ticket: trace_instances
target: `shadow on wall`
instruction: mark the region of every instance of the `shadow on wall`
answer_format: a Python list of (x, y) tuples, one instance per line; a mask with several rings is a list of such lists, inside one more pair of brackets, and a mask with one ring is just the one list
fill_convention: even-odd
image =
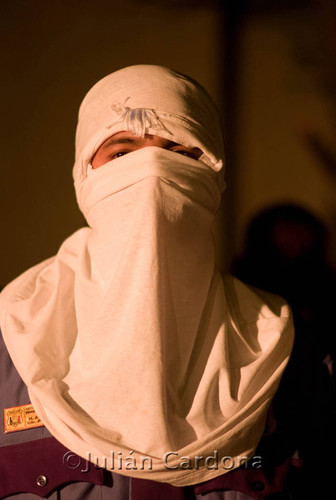
[(305, 486), (308, 492), (311, 487), (310, 475), (314, 473), (315, 477), (319, 477), (319, 487), (328, 492), (331, 487), (333, 457), (336, 441), (336, 382), (335, 371), (336, 349), (336, 330), (334, 318), (334, 309), (336, 301), (336, 277), (326, 261), (327, 233), (323, 224), (307, 211), (295, 205), (276, 205), (264, 211), (254, 218), (248, 229), (244, 255), (234, 266), (234, 274), (247, 283), (283, 296), (290, 303), (293, 313), (296, 335), (292, 356), (283, 378), (274, 403), (278, 423), (282, 436), (282, 440), (287, 442), (293, 451), (297, 449), (304, 465)]

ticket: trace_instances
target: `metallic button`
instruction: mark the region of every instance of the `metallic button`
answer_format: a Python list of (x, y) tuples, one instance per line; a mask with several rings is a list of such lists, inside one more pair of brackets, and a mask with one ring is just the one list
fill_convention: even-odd
[(265, 485), (264, 484), (262, 481), (255, 481), (251, 484), (251, 488), (255, 491), (260, 491), (264, 490)]
[(39, 486), (43, 487), (44, 486), (47, 484), (47, 477), (43, 475), (39, 475), (36, 480), (36, 484)]

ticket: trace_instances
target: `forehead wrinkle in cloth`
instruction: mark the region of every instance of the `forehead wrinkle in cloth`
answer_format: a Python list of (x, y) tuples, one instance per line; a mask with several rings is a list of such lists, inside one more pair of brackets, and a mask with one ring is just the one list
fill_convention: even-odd
[(146, 131), (147, 129), (151, 128), (155, 130), (166, 130), (171, 136), (172, 134), (165, 126), (156, 113), (154, 109), (136, 108), (132, 109), (124, 104), (130, 99), (129, 95), (125, 100), (123, 104), (118, 103), (111, 105), (111, 109), (116, 112), (116, 114), (120, 116), (120, 120), (116, 123), (124, 124), (125, 128), (136, 136), (145, 137)]

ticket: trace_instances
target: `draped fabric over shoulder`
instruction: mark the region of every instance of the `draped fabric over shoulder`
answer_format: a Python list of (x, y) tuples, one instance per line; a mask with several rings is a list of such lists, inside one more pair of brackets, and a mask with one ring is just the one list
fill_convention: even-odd
[[(293, 332), (289, 309), (281, 299), (252, 290), (233, 278), (223, 278), (215, 265), (212, 223), (224, 189), (222, 136), (217, 111), (211, 99), (201, 86), (183, 75), (159, 66), (141, 65), (125, 68), (104, 78), (89, 91), (80, 108), (76, 142), (76, 160), (73, 172), (78, 204), (90, 226), (77, 231), (62, 243), (57, 255), (31, 268), (7, 286), (1, 295), (1, 327), (8, 350), (28, 389), (32, 404), (45, 425), (60, 442), (81, 456), (108, 466), (112, 451), (124, 461), (117, 473), (184, 486), (211, 479), (236, 467), (253, 454), (263, 431), (267, 409), (276, 390), (291, 351)], [(197, 160), (157, 147), (146, 147), (113, 160), (96, 169), (90, 168), (90, 161), (99, 147), (107, 138), (120, 131), (129, 131), (136, 135), (154, 134), (190, 148), (201, 148), (202, 156)], [(233, 465), (230, 469), (209, 467), (205, 459), (216, 452), (219, 458), (230, 457)], [(192, 465), (196, 456), (205, 457), (194, 466), (181, 466), (181, 457), (188, 457)], [(142, 457), (149, 457), (150, 467), (140, 467)], [(128, 467), (125, 458), (133, 457), (133, 467)]]

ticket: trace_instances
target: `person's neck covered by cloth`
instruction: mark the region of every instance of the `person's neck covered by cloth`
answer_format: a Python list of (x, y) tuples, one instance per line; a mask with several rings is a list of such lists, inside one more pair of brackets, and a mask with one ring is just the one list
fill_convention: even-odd
[(212, 223), (224, 189), (222, 133), (216, 107), (201, 85), (179, 73), (159, 66), (141, 65), (126, 68), (107, 76), (91, 89), (81, 105), (76, 137), (76, 159), (73, 172), (78, 203), (89, 225), (70, 236), (62, 245), (56, 256), (32, 268), (5, 288), (1, 303), (1, 326), (8, 349), (29, 390), (31, 401), (40, 418), (56, 439), (82, 457), (98, 457), (99, 464), (114, 451), (126, 457), (131, 451), (133, 458), (150, 457), (151, 469), (122, 467), (119, 474), (165, 482), (179, 486), (195, 484), (228, 472), (223, 468), (209, 468), (204, 460), (194, 467), (181, 467), (181, 457), (212, 456), (231, 457), (234, 469), (253, 455), (264, 428), (267, 411), (289, 357), (293, 338), (289, 309), (280, 299), (272, 297), (267, 299), (233, 279), (223, 279), (215, 264)]

